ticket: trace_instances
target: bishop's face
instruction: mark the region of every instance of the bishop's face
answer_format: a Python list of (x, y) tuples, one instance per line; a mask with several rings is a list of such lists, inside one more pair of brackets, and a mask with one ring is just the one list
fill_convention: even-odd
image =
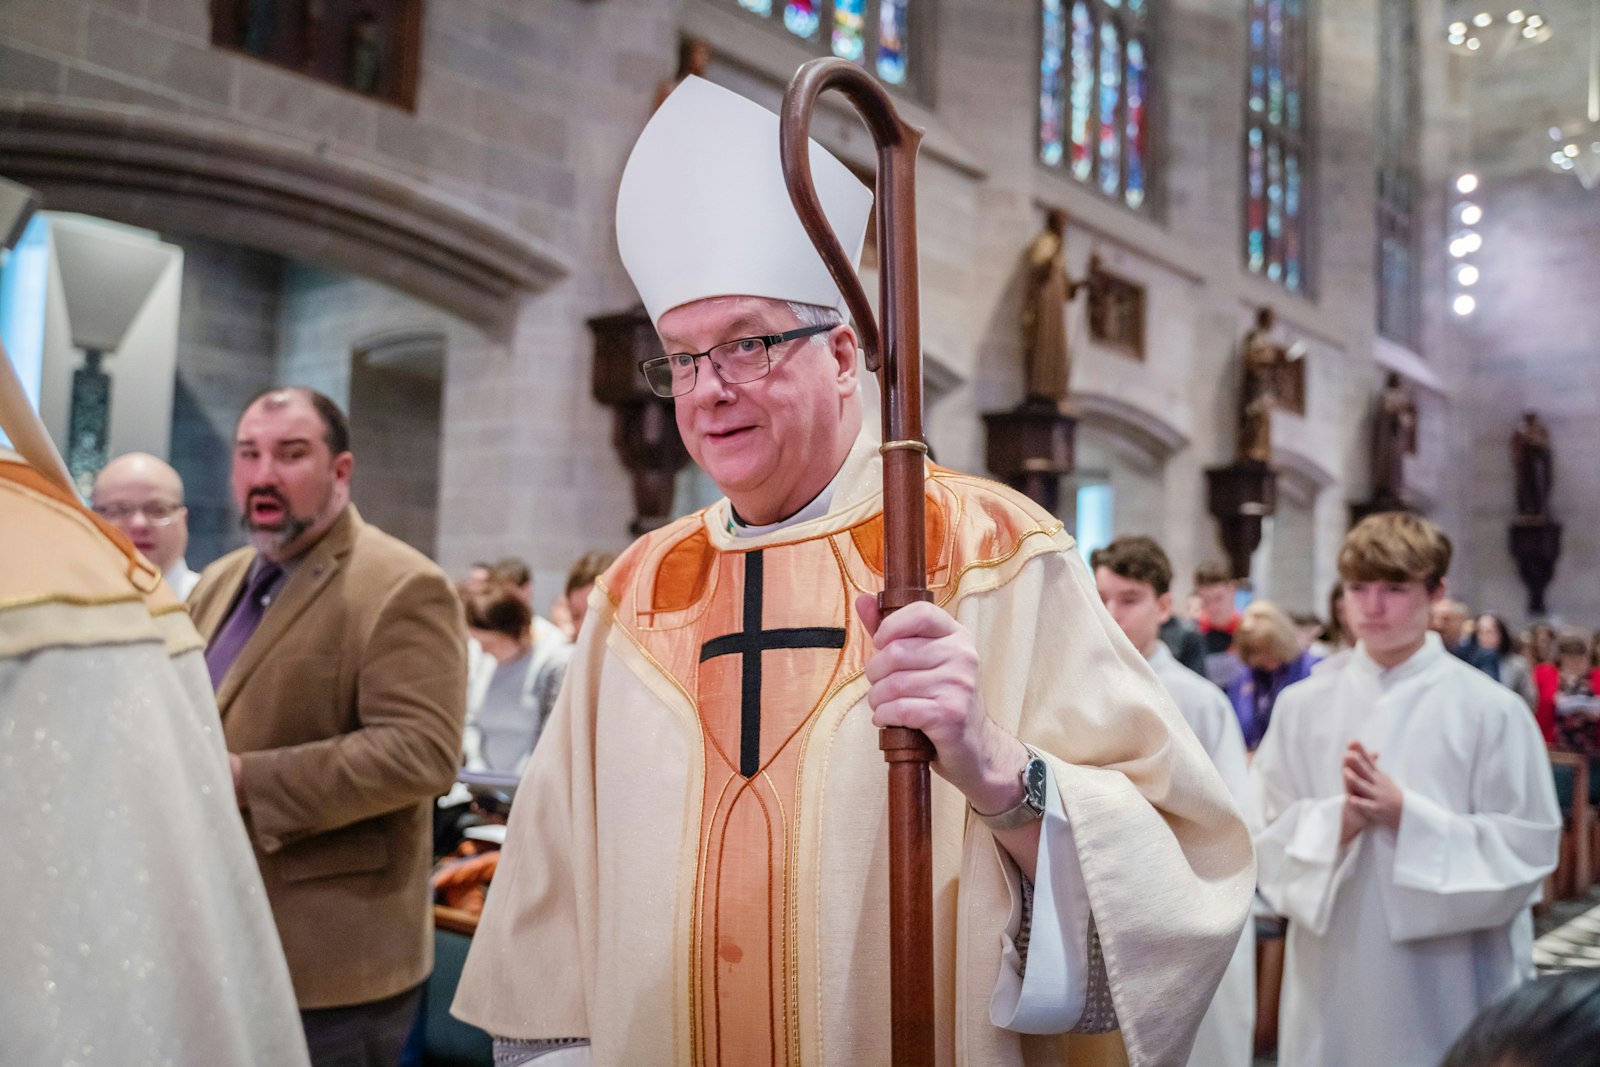
[[(699, 360), (694, 390), (675, 399), (676, 422), (691, 457), (726, 494), (743, 519), (756, 525), (780, 521), (808, 504), (836, 474), (860, 427), (855, 336), (847, 325), (827, 333), (781, 344), (771, 348), (769, 373), (757, 381), (731, 385), (721, 380), (706, 358)], [(697, 353), (745, 337), (779, 334), (802, 325), (785, 302), (755, 297), (716, 297), (687, 304), (664, 313), (656, 326), (667, 353)]]

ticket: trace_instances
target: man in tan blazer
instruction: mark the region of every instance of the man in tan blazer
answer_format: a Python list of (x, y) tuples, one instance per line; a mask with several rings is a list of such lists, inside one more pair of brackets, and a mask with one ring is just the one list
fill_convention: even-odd
[(461, 610), (447, 577), (423, 555), (362, 521), (348, 497), (353, 463), (345, 417), (332, 401), (308, 388), (268, 391), (245, 408), (236, 431), (232, 468), (233, 491), (253, 544), (208, 566), (190, 600), (215, 688), (236, 790), (285, 951), (314, 1064), (392, 1065), (397, 1061), (433, 962), (430, 896), (431, 800), (451, 786), (459, 759), (466, 688), (466, 650)]

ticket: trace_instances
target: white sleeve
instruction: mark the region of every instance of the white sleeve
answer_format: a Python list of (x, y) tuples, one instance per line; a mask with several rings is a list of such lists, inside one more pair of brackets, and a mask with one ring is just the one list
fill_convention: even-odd
[(996, 843), (1011, 892), (1012, 908), (1002, 949), (1002, 962), (989, 1005), (992, 1024), (1018, 1033), (1052, 1034), (1069, 1032), (1077, 1025), (1084, 1010), (1088, 981), (1090, 909), (1071, 824), (1060, 797), (1054, 776), (1047, 763), (1045, 813), (1042, 820), (1025, 967), (1016, 943), (1022, 920), (1022, 877), (1019, 869)]
[(1365, 837), (1360, 835), (1348, 845), (1340, 846), (1340, 836), (1345, 794), (1322, 797), (1302, 796), (1306, 788), (1296, 781), (1291, 763), (1295, 753), (1286, 750), (1284, 719), (1280, 714), (1264, 738), (1251, 769), (1253, 801), (1259, 808), (1251, 823), (1256, 829), (1255, 844), (1259, 892), (1277, 914), (1287, 917), (1319, 937), (1326, 934), (1337, 891), (1348, 876)]
[(1385, 897), (1390, 933), (1398, 941), (1425, 939), (1504, 925), (1537, 899), (1544, 877), (1555, 868), (1561, 822), (1544, 745), (1535, 725), (1518, 704), (1517, 714), (1499, 720), (1500, 728), (1481, 745), (1471, 792), (1472, 813), (1459, 813), (1416, 791), (1404, 790), (1403, 812), (1397, 836), (1392, 884), (1386, 886)]

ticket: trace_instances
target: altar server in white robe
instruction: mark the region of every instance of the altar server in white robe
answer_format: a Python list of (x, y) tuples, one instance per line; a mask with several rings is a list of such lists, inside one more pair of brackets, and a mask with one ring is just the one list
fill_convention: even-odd
[(1289, 923), (1280, 1049), (1282, 1067), (1433, 1067), (1478, 1012), (1531, 974), (1531, 906), (1556, 862), (1560, 819), (1544, 745), (1533, 719), (1517, 696), (1448, 653), (1428, 627), (1430, 606), (1443, 596), (1452, 544), (1432, 522), (1404, 513), (1368, 517), (1347, 536), (1338, 558), (1348, 611), (1362, 640), (1347, 661), (1286, 689), (1253, 767), (1263, 812), (1257, 844), (1261, 893)]
[[(1236, 804), (1249, 811), (1247, 758), (1241, 729), (1226, 694), (1208, 679), (1181, 664), (1160, 638), (1160, 627), (1172, 616), (1171, 563), (1159, 544), (1147, 536), (1124, 536), (1091, 553), (1090, 562), (1102, 603), (1136, 649), (1141, 652), (1214, 763)], [(1247, 923), (1221, 982), (1201, 1023), (1188, 1067), (1249, 1067), (1252, 1061), (1255, 1012), (1255, 941), (1253, 924)]]

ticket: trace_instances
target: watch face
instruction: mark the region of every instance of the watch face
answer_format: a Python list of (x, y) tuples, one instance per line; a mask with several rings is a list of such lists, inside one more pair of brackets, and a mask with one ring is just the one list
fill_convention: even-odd
[(1046, 768), (1043, 760), (1036, 756), (1027, 763), (1024, 774), (1025, 788), (1025, 801), (1037, 812), (1043, 813), (1046, 796)]

